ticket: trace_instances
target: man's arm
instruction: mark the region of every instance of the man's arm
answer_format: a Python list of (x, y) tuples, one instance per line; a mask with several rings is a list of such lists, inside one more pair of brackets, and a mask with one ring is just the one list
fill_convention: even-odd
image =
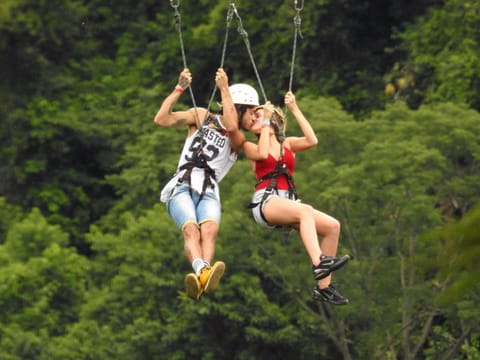
[(239, 130), (238, 125), (238, 115), (235, 107), (233, 103), (229, 89), (228, 78), (226, 74), (223, 69), (219, 68), (217, 71), (215, 80), (220, 92), (222, 100), (222, 106), (223, 112), (222, 121), (229, 135), (231, 145), (235, 150), (239, 150), (242, 146), (246, 139), (243, 133)]
[(235, 107), (233, 103), (229, 89), (228, 78), (225, 72), (222, 68), (219, 68), (216, 73), (215, 81), (221, 95), (222, 103), (223, 114), (222, 121), (227, 131), (230, 132), (234, 131), (238, 128), (237, 117), (237, 113)]
[(190, 86), (192, 79), (192, 75), (188, 69), (183, 69), (179, 77), (178, 83), (175, 87), (171, 94), (166, 97), (162, 103), (154, 119), (154, 123), (159, 126), (166, 127), (171, 127), (173, 126), (178, 127), (183, 125), (196, 126), (196, 119), (197, 115), (195, 109), (191, 109), (187, 111), (173, 111), (174, 106), (184, 91)]

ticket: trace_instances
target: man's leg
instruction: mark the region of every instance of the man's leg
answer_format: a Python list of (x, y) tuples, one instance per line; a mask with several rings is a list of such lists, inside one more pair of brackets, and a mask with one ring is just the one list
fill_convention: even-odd
[(193, 222), (187, 222), (183, 227), (182, 231), (183, 235), (184, 243), (184, 252), (186, 257), (191, 264), (196, 258), (204, 259), (202, 251), (201, 242), (201, 233), (199, 228), (197, 224)]
[(220, 204), (214, 192), (206, 192), (197, 206), (197, 218), (199, 219), (200, 227), (201, 240), (200, 240), (203, 258), (210, 264), (201, 271), (199, 278), (204, 291), (209, 292), (215, 290), (225, 270), (225, 263), (218, 261), (210, 265), (214, 258), (216, 241), (221, 217), (221, 209)]
[(203, 259), (210, 263), (214, 260), (216, 240), (218, 235), (218, 231), (219, 227), (216, 221), (211, 220), (200, 223), (200, 242), (201, 252), (203, 256)]
[(202, 260), (201, 237), (199, 226), (197, 222), (195, 203), (188, 186), (178, 186), (167, 204), (167, 211), (182, 232), (184, 244), (184, 252), (186, 257), (194, 268), (199, 269), (194, 273), (190, 273), (186, 275), (185, 280), (186, 291), (188, 296), (197, 300), (201, 294), (201, 286), (198, 277), (200, 270), (200, 266), (204, 266), (204, 260)]

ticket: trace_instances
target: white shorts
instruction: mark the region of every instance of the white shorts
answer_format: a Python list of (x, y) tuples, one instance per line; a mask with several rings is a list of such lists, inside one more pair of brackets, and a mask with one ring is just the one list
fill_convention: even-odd
[[(289, 190), (279, 190), (275, 189), (269, 194), (266, 197), (262, 202), (263, 197), (266, 189), (262, 189), (257, 191), (253, 194), (251, 203), (258, 205), (252, 208), (252, 213), (256, 223), (264, 227), (271, 229), (279, 226), (277, 225), (270, 225), (264, 217), (263, 212), (263, 208), (266, 203), (272, 198), (276, 197), (280, 197), (289, 199)], [(301, 202), (298, 198), (296, 201)]]

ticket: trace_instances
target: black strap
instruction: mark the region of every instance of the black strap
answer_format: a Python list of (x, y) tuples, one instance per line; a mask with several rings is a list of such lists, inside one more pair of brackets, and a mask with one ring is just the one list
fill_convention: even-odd
[[(191, 182), (191, 175), (194, 168), (204, 169), (204, 178), (202, 187), (202, 191), (200, 195), (200, 199), (202, 198), (208, 187), (214, 189), (214, 184), (212, 180), (216, 181), (216, 175), (214, 170), (210, 167), (206, 158), (203, 151), (203, 147), (206, 143), (202, 130), (196, 135), (201, 137), (200, 147), (194, 152), (193, 151), (192, 159), (179, 167), (178, 171), (186, 170), (182, 176), (177, 183), (188, 183), (190, 190), (190, 195), (192, 191)], [(204, 124), (208, 124), (210, 117), (209, 117), (204, 120)]]
[(283, 147), (281, 144), (281, 156), (279, 160), (277, 160), (275, 168), (272, 172), (266, 174), (258, 180), (256, 186), (267, 180), (271, 180), (265, 190), (262, 199), (257, 203), (253, 203), (249, 204), (248, 208), (253, 208), (264, 202), (270, 194), (274, 192), (278, 193), (277, 184), (279, 175), (285, 175), (287, 179), (288, 187), (288, 193), (289, 199), (297, 200), (298, 198), (293, 178), (286, 168), (286, 164), (280, 160), (283, 158)]
[(209, 186), (212, 190), (214, 187), (212, 180), (216, 181), (215, 171), (209, 166), (207, 161), (203, 155), (203, 151), (200, 150), (194, 153), (192, 160), (186, 163), (179, 167), (179, 171), (186, 170), (183, 175), (179, 180), (179, 183), (188, 183), (191, 192), (191, 174), (194, 168), (199, 168), (204, 169), (204, 178), (202, 187), (202, 191), (199, 198), (201, 198)]

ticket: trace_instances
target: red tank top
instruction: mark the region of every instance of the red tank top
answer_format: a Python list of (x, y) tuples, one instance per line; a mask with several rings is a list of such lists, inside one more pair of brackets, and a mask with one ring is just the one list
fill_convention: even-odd
[[(258, 181), (264, 176), (269, 173), (275, 170), (277, 161), (271, 154), (268, 154), (268, 158), (266, 160), (256, 161), (255, 166), (255, 174)], [(295, 159), (292, 152), (287, 148), (284, 147), (284, 155), (279, 160), (282, 166), (286, 167), (286, 168), (291, 177), (294, 171), (295, 165)], [(280, 174), (277, 180), (277, 189), (282, 190), (288, 190), (288, 183), (287, 178), (285, 174)], [(262, 182), (256, 185), (256, 191), (266, 188), (269, 184), (272, 179), (267, 179)]]

